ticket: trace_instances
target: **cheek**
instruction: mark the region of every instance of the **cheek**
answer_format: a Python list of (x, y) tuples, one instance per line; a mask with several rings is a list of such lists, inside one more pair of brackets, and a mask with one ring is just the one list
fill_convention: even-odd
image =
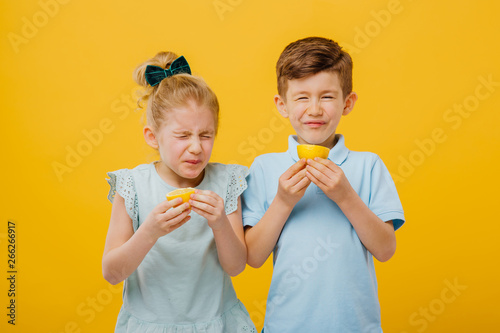
[(204, 151), (208, 154), (210, 154), (213, 148), (214, 142), (213, 138), (212, 140), (207, 140), (202, 142), (202, 146)]
[(334, 118), (339, 116), (342, 114), (344, 106), (343, 105), (342, 101), (337, 101), (333, 103), (326, 103), (324, 104), (324, 108), (330, 116), (330, 117)]
[(177, 140), (173, 140), (169, 142), (165, 149), (167, 152), (167, 154), (172, 156), (173, 157), (177, 158), (186, 150), (187, 146), (187, 141)]
[(299, 120), (305, 113), (308, 107), (308, 103), (302, 103), (294, 105), (290, 110), (292, 111), (289, 114), (290, 119), (297, 120)]

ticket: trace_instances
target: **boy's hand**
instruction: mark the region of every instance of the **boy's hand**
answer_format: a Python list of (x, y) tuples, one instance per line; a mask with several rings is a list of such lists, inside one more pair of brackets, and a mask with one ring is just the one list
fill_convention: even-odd
[(225, 212), (224, 202), (222, 198), (214, 192), (209, 190), (200, 190), (196, 189), (195, 194), (192, 194), (189, 202), (193, 211), (207, 219), (209, 227), (213, 229), (220, 229), (224, 227), (226, 222), (228, 222)]
[(338, 204), (342, 200), (352, 193), (353, 190), (342, 169), (332, 161), (327, 159), (315, 158), (314, 160), (310, 159), (307, 160), (306, 172), (307, 178), (311, 180), (315, 184), (332, 200)]
[(281, 200), (291, 208), (293, 208), (298, 201), (302, 198), (305, 192), (311, 181), (306, 175), (306, 168), (305, 170), (306, 163), (306, 159), (301, 159), (284, 172), (279, 179), (279, 185), (277, 195)]
[(173, 231), (181, 226), (191, 218), (189, 215), (191, 211), (190, 207), (188, 203), (182, 203), (182, 198), (177, 198), (170, 201), (166, 200), (160, 203), (150, 212), (141, 228), (144, 228), (155, 240)]

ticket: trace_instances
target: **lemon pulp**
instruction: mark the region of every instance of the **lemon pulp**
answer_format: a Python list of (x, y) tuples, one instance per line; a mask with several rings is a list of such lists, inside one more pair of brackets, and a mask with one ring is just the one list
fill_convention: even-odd
[(194, 193), (196, 189), (192, 188), (181, 188), (170, 192), (166, 194), (166, 199), (170, 201), (175, 199), (179, 197), (182, 198), (183, 202), (188, 202), (190, 198), (190, 195)]
[(328, 158), (329, 153), (330, 149), (327, 148), (322, 146), (316, 145), (308, 145), (302, 144), (297, 146), (297, 150), (298, 156), (301, 160), (303, 158), (310, 159), (314, 159), (315, 157), (319, 157), (324, 159)]

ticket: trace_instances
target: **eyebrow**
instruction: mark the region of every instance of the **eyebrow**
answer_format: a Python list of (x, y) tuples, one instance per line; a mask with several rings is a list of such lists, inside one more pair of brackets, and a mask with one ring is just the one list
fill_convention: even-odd
[(329, 90), (325, 90), (321, 92), (321, 94), (328, 93), (339, 94), (340, 92), (340, 91), (335, 89), (331, 89)]
[[(183, 130), (175, 131), (174, 129), (173, 133), (176, 134), (192, 134), (192, 132), (188, 130)], [(200, 134), (212, 134), (216, 132), (212, 130), (211, 130), (203, 130), (198, 133)]]

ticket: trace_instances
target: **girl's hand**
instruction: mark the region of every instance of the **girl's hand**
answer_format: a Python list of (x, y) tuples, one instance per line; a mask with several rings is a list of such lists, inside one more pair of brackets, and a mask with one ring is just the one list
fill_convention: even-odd
[(224, 201), (221, 197), (214, 192), (209, 190), (200, 190), (196, 189), (194, 194), (192, 194), (189, 202), (193, 211), (207, 219), (209, 227), (215, 230), (222, 229), (225, 225), (229, 225), (227, 217), (225, 213)]
[(190, 207), (188, 203), (182, 203), (182, 198), (177, 198), (170, 201), (164, 201), (157, 205), (150, 213), (141, 227), (148, 232), (149, 235), (156, 240), (160, 237), (165, 235), (173, 231), (181, 226), (191, 218), (189, 215), (191, 211)]
[(332, 200), (338, 204), (352, 194), (353, 190), (342, 169), (332, 161), (327, 159), (315, 158), (314, 160), (310, 159), (307, 160), (306, 172), (307, 178), (311, 180), (315, 184)]
[(293, 208), (298, 201), (302, 198), (305, 192), (311, 181), (306, 175), (306, 159), (301, 159), (284, 172), (279, 179), (279, 185), (277, 195), (283, 202), (291, 208)]

